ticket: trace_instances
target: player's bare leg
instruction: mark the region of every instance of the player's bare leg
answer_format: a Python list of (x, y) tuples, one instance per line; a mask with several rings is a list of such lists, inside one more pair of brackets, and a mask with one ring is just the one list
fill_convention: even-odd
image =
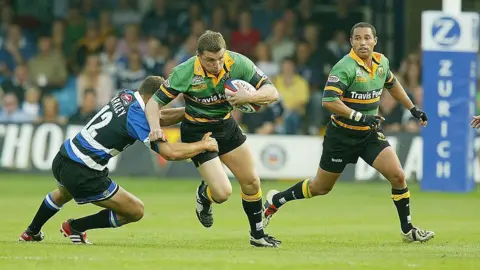
[(64, 222), (61, 227), (61, 232), (65, 237), (69, 237), (74, 244), (89, 244), (86, 234), (87, 230), (103, 228), (113, 228), (141, 220), (144, 214), (144, 206), (142, 202), (132, 194), (128, 192), (121, 187), (119, 189), (114, 196), (106, 200), (92, 203), (95, 205), (106, 208), (95, 214), (77, 219), (70, 219)]
[(42, 202), (33, 219), (31, 223), (27, 228), (20, 236), (19, 241), (34, 241), (36, 242), (44, 240), (44, 234), (41, 230), (44, 224), (60, 210), (63, 206), (65, 204), (70, 201), (72, 197), (68, 191), (64, 187), (60, 186), (58, 188), (48, 194)]
[(245, 142), (242, 145), (220, 157), (221, 161), (231, 170), (239, 182), (241, 187), (242, 203), (245, 212), (248, 218), (250, 226), (250, 241), (251, 245), (261, 247), (276, 247), (282, 242), (266, 234), (263, 229), (262, 215), (263, 211), (262, 198), (262, 193), (260, 184), (260, 180), (255, 170), (253, 159), (249, 148)]
[(228, 200), (232, 192), (232, 187), (230, 181), (223, 168), (223, 166), (219, 158), (215, 156), (215, 158), (205, 162), (198, 167), (199, 173), (204, 180), (197, 189), (196, 196), (196, 215), (203, 226), (208, 228), (213, 225), (213, 218), (212, 203), (222, 203)]
[(426, 242), (434, 237), (434, 232), (420, 229), (413, 226), (411, 222), (410, 209), (410, 195), (405, 178), (404, 172), (398, 159), (398, 157), (392, 147), (389, 146), (382, 150), (373, 163), (373, 167), (388, 179), (392, 187), (392, 198), (397, 209), (398, 215), (400, 220), (402, 233), (401, 234), (404, 241), (409, 242)]
[(281, 192), (274, 190), (270, 190), (267, 195), (264, 212), (263, 211), (264, 219), (264, 227), (266, 227), (275, 213), (277, 212), (280, 207), (290, 201), (302, 199), (306, 199), (321, 195), (326, 195), (332, 190), (341, 173), (334, 173), (326, 171), (320, 168), (318, 168), (316, 176), (312, 179), (308, 178), (299, 182), (293, 186)]

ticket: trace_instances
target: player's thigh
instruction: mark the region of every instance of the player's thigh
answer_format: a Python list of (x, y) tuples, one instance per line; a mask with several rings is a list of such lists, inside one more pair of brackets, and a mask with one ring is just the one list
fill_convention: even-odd
[[(195, 124), (185, 121), (181, 123), (180, 131), (181, 129), (181, 138), (182, 142), (187, 143), (193, 143), (202, 140), (204, 134), (208, 132), (213, 132), (211, 137), (216, 138), (219, 136), (219, 128), (214, 126), (213, 127), (203, 124)], [(192, 161), (195, 166), (198, 169), (202, 164), (218, 157), (218, 153), (216, 152), (205, 151), (191, 158)]]
[(391, 146), (388, 146), (381, 151), (373, 162), (372, 166), (379, 172), (391, 183), (393, 188), (399, 189), (406, 188), (405, 175), (400, 162), (397, 155)]
[(243, 192), (250, 194), (258, 192), (260, 186), (260, 182), (259, 178), (255, 169), (253, 158), (249, 147), (245, 142), (243, 144), (231, 151), (227, 153), (220, 156), (221, 161), (228, 167), (235, 177), (239, 182), (242, 187)]
[(365, 161), (365, 162), (373, 167), (392, 183), (392, 186), (399, 188), (403, 188), (405, 185), (404, 173), (397, 155), (382, 132), (377, 132), (372, 134), (363, 150), (361, 156)]
[(114, 195), (107, 199), (93, 202), (92, 203), (98, 206), (106, 208), (111, 210), (120, 216), (120, 219), (125, 217), (128, 221), (132, 222), (140, 220), (144, 214), (144, 205), (142, 201), (135, 196), (119, 186), (117, 191)]
[(201, 176), (210, 188), (211, 195), (217, 203), (225, 202), (232, 193), (232, 187), (229, 179), (218, 156), (205, 162), (198, 166), (198, 170)]

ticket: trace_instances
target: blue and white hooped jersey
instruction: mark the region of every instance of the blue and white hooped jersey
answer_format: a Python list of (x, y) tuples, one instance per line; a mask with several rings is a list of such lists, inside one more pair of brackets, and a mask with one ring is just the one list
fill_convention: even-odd
[(126, 149), (137, 140), (141, 141), (154, 151), (158, 152), (157, 144), (150, 143), (149, 136), (150, 129), (145, 114), (145, 104), (140, 94), (136, 91), (129, 90), (125, 90), (118, 93), (108, 104), (104, 106), (86, 126), (76, 136), (65, 141), (60, 150), (61, 154), (69, 158), (74, 161), (93, 169), (101, 171), (105, 169), (110, 159)]

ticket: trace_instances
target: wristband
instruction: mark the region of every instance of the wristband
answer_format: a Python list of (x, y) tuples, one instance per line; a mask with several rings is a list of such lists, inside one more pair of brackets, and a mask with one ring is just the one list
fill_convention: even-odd
[(353, 111), (350, 116), (350, 119), (357, 121), (356, 122), (360, 121), (360, 119), (361, 119), (363, 115), (359, 112), (355, 111)]

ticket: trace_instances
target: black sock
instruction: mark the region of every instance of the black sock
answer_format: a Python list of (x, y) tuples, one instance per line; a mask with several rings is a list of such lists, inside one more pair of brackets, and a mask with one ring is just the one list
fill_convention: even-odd
[(410, 207), (410, 193), (407, 186), (407, 188), (403, 189), (392, 189), (392, 198), (397, 209), (398, 214), (401, 225), (401, 228), (404, 233), (406, 233), (412, 229), (413, 225), (411, 224)]
[(309, 184), (310, 179), (306, 179), (306, 180), (301, 181), (286, 190), (285, 190), (274, 195), (272, 199), (273, 205), (277, 208), (281, 207), (284, 204), (289, 201), (307, 198), (311, 198), (312, 196), (310, 191)]
[(263, 230), (263, 219), (262, 215), (263, 209), (262, 198), (262, 194), (261, 189), (257, 194), (251, 195), (247, 195), (242, 192), (242, 204), (245, 212), (248, 218), (250, 226), (250, 233), (254, 238), (258, 239), (266, 235)]
[(113, 211), (108, 209), (104, 209), (96, 214), (72, 220), (70, 224), (73, 229), (79, 232), (84, 232), (91, 229), (104, 228), (112, 228), (121, 226), (118, 220), (116, 215)]
[(28, 228), (33, 234), (38, 234), (45, 223), (59, 211), (62, 207), (61, 205), (57, 205), (53, 200), (50, 193), (49, 192), (41, 204)]

